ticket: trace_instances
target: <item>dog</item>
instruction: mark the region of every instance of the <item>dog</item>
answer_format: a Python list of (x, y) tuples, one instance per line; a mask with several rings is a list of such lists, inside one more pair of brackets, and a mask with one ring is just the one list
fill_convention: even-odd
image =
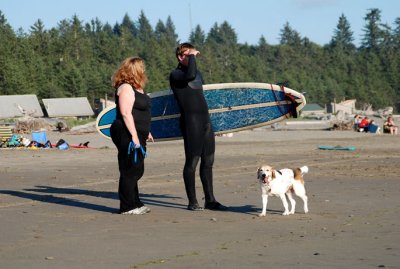
[[(283, 215), (287, 215), (294, 214), (295, 212), (296, 201), (292, 198), (292, 192), (302, 199), (304, 204), (304, 212), (308, 214), (308, 199), (305, 188), (304, 183), (303, 175), (308, 172), (308, 167), (304, 166), (300, 168), (292, 169), (285, 168), (277, 171), (268, 165), (264, 165), (259, 167), (257, 173), (257, 177), (259, 181), (262, 192), (262, 212), (258, 215), (261, 217), (266, 216), (268, 196), (278, 196), (281, 198), (285, 211), (284, 209)], [(291, 210), (289, 211), (286, 195), (291, 204)]]

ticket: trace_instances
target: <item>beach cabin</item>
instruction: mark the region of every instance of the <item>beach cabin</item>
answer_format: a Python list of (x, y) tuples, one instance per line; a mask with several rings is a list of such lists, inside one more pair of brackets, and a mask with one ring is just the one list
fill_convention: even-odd
[(356, 107), (355, 109), (356, 99), (348, 99), (350, 100), (345, 100), (339, 103), (331, 102), (327, 107), (327, 112), (330, 113), (335, 114), (340, 111), (344, 114), (347, 115), (352, 115), (355, 113)]
[(320, 119), (326, 116), (326, 109), (317, 104), (313, 103), (315, 104), (306, 104), (300, 113), (301, 113), (301, 117), (308, 118), (315, 118)]
[(36, 95), (4, 95), (0, 97), (0, 119), (12, 118), (19, 117), (27, 116), (36, 117), (42, 117), (44, 116), (43, 112)]
[(97, 115), (102, 111), (107, 108), (113, 106), (115, 106), (115, 101), (102, 98), (99, 98), (94, 100), (94, 110), (96, 115)]
[(93, 116), (94, 112), (92, 108), (89, 103), (88, 99), (85, 97), (76, 97), (74, 98), (60, 98), (42, 99), (46, 112), (48, 117), (58, 117), (63, 118), (70, 117), (83, 118)]

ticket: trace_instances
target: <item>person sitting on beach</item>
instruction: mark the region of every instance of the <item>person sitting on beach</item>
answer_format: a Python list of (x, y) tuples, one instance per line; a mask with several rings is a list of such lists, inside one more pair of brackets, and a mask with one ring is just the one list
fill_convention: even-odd
[(355, 131), (359, 131), (359, 125), (361, 121), (361, 118), (357, 113), (354, 117), (354, 122), (353, 127)]
[(362, 119), (358, 126), (359, 126), (359, 132), (368, 132), (368, 127), (370, 123), (370, 121), (368, 117), (366, 117)]
[(383, 133), (389, 133), (393, 135), (396, 135), (398, 131), (398, 126), (396, 125), (395, 124), (392, 116), (389, 116), (385, 122), (384, 121), (383, 128)]

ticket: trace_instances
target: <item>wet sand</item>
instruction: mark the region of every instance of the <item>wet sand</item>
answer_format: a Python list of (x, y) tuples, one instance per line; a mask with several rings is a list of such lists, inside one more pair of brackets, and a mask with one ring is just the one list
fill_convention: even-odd
[[(145, 174), (139, 184), (143, 201), (153, 211), (143, 216), (124, 216), (117, 214), (118, 208), (117, 184), (118, 174), (115, 150), (111, 142), (97, 134), (74, 135), (51, 133), (47, 136), (55, 143), (60, 137), (72, 144), (90, 141), (91, 149), (73, 149), (65, 151), (54, 149), (42, 150), (0, 149), (0, 268), (177, 268), (400, 268), (400, 198), (400, 136), (366, 134), (349, 131), (276, 131), (264, 129), (235, 133), (233, 137), (217, 137), (217, 148), (214, 172), (214, 189), (217, 200), (231, 208), (226, 212), (192, 212), (185, 209), (187, 202), (181, 175), (184, 160), (182, 140), (153, 143), (149, 145)], [(270, 198), (266, 217), (258, 217), (261, 207), (260, 191), (256, 178), (257, 167), (265, 162), (279, 168), (307, 165), (310, 171), (305, 177), (310, 213), (304, 214), (301, 200), (297, 199), (297, 214), (282, 217), (283, 207), (279, 198)], [(326, 151), (317, 149), (319, 145), (356, 147), (356, 151)], [(200, 180), (196, 179), (198, 200), (203, 197)]]

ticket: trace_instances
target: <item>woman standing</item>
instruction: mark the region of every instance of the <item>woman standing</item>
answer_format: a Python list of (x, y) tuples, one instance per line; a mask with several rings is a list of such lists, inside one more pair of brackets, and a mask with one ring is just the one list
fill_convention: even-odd
[(144, 159), (146, 155), (146, 140), (153, 140), (150, 132), (151, 112), (151, 106), (150, 97), (144, 92), (144, 88), (147, 81), (147, 77), (145, 73), (145, 67), (143, 59), (136, 57), (130, 57), (123, 61), (113, 76), (112, 81), (112, 85), (115, 89), (115, 100), (117, 112), (117, 116), (110, 129), (112, 141), (116, 146), (118, 150), (118, 162), (120, 175), (118, 191), (120, 202), (120, 213), (138, 215), (150, 212), (150, 209), (143, 204), (139, 198), (138, 181), (144, 174)]

